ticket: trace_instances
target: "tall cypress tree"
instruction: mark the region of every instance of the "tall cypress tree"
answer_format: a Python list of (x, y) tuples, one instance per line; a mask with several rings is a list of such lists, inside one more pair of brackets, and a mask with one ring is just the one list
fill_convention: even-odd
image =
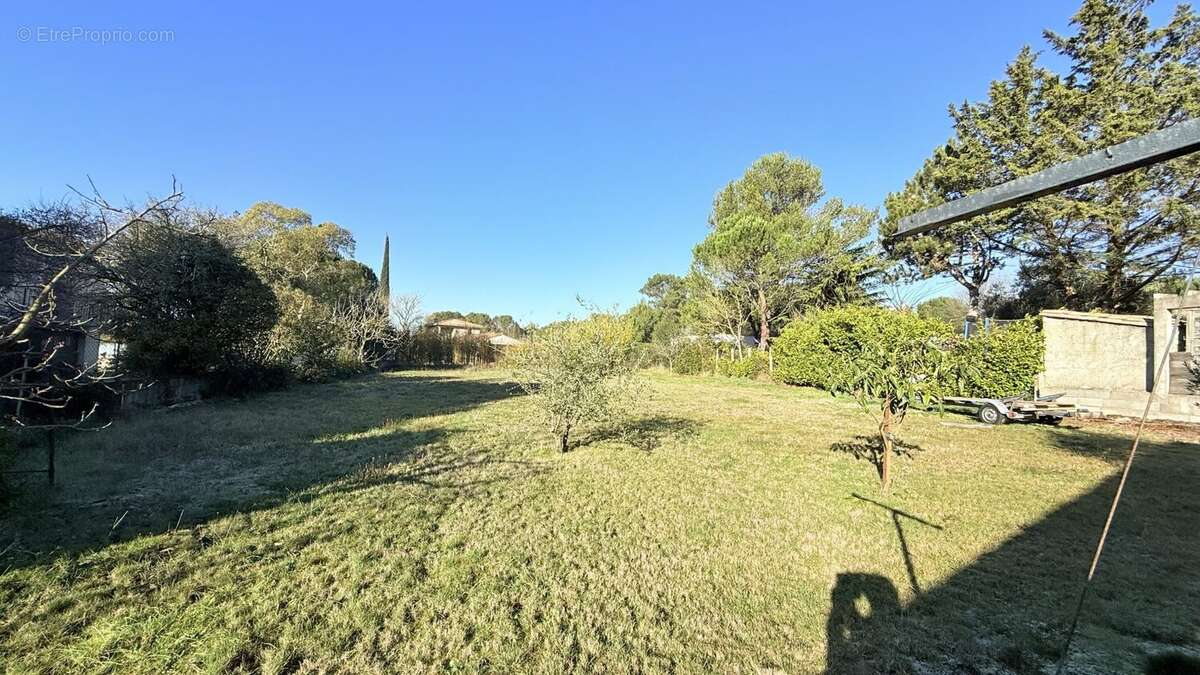
[(379, 290), (380, 296), (385, 305), (390, 301), (390, 281), (389, 277), (390, 273), (390, 243), (389, 238), (385, 235), (385, 242), (383, 254), (383, 258), (379, 278)]

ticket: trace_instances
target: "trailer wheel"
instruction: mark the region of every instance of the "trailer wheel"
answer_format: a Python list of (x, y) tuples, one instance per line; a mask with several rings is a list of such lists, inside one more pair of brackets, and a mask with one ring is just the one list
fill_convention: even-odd
[(1004, 424), (1007, 419), (994, 404), (984, 404), (979, 410), (977, 414), (978, 419), (985, 424), (994, 425)]

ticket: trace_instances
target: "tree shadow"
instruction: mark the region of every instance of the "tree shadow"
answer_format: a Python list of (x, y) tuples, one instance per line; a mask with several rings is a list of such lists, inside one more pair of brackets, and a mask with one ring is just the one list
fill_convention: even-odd
[[(118, 424), (100, 435), (83, 436), (59, 455), (59, 481), (54, 487), (29, 479), (0, 516), (0, 569), (14, 569), (37, 563), (47, 555), (74, 555), (119, 541), (196, 526), (222, 514), (270, 509), (289, 501), (308, 501), (332, 492), (350, 492), (388, 483), (409, 483), (433, 490), (465, 492), (490, 483), (531, 477), (544, 469), (530, 462), (465, 452), (453, 445), (460, 430), (429, 424), (428, 420), (520, 395), (503, 382), (423, 374), (371, 376), (322, 385), (303, 386), (243, 401), (222, 401), (178, 412), (150, 413)], [(26, 453), (28, 463), (40, 461), (39, 453)]]
[[(1082, 453), (1112, 462), (1112, 472), (1086, 492), (1067, 501), (930, 588), (922, 588), (913, 581), (911, 542), (900, 541), (914, 592), (897, 614), (892, 610), (897, 589), (888, 578), (848, 572), (836, 576), (827, 636), (827, 673), (924, 672), (1044, 672), (1058, 660), (1065, 633), (1119, 479), (1120, 459), (1132, 439), (1128, 436), (1053, 429), (1051, 440), (1070, 453)], [(1200, 634), (1200, 576), (1189, 572), (1200, 567), (1200, 520), (1194, 487), (1200, 480), (1200, 460), (1195, 443), (1143, 440), (1086, 603), (1068, 663), (1067, 673), (1093, 672), (1087, 664), (1106, 663), (1105, 672), (1133, 672), (1140, 668), (1138, 652), (1149, 654), (1182, 645), (1195, 650)], [(893, 528), (904, 537), (895, 521), (909, 522), (909, 515), (878, 503), (893, 513)], [(873, 611), (861, 611), (866, 602)]]
[(647, 453), (657, 450), (667, 439), (682, 440), (694, 436), (700, 426), (695, 420), (680, 417), (664, 416), (655, 416), (633, 420), (622, 424), (609, 425), (592, 430), (582, 435), (571, 445), (571, 450), (603, 442), (612, 441), (628, 445)]
[[(831, 452), (848, 454), (856, 461), (868, 461), (873, 465), (879, 477), (882, 478), (883, 467), (882, 463), (884, 451), (882, 440), (878, 435), (857, 435), (850, 441), (837, 442), (830, 446)], [(907, 442), (897, 438), (892, 438), (893, 454), (898, 457), (915, 458), (915, 453), (924, 451), (919, 445)]]

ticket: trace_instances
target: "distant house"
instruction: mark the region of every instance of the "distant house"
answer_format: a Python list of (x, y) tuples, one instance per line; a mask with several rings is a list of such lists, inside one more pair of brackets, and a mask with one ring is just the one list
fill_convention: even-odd
[(488, 327), (462, 319), (454, 318), (426, 324), (425, 329), (439, 334), (455, 338), (476, 335), (480, 335), (487, 330)]
[(704, 335), (683, 335), (680, 339), (690, 342), (698, 342), (706, 340), (716, 345), (736, 346), (739, 342), (745, 347), (753, 348), (759, 346), (759, 341), (756, 337), (743, 335), (739, 336), (723, 333)]
[(521, 344), (521, 340), (502, 334), (492, 336), (488, 341), (492, 346), (502, 348), (513, 346)]
[(714, 344), (736, 345), (740, 342), (745, 347), (754, 348), (759, 345), (759, 341), (757, 337), (744, 335), (738, 336), (727, 334), (712, 334), (709, 337)]

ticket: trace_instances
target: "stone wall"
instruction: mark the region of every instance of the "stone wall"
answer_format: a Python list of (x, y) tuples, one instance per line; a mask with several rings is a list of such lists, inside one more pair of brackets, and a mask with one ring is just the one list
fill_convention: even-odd
[(1120, 390), (1148, 392), (1152, 378), (1152, 369), (1148, 366), (1153, 346), (1153, 320), (1150, 316), (1089, 313), (1060, 310), (1048, 310), (1041, 313), (1046, 344), (1045, 370), (1041, 376), (1041, 388), (1045, 391), (1056, 391), (1060, 388), (1103, 391)]
[[(1167, 345), (1161, 329), (1169, 323), (1165, 319), (1157, 332), (1154, 317), (1139, 315), (1119, 315), (1061, 310), (1046, 310), (1041, 313), (1046, 344), (1045, 368), (1038, 381), (1040, 394), (1064, 394), (1062, 401), (1074, 403), (1096, 415), (1140, 417), (1149, 399), (1156, 365)], [(1150, 403), (1150, 418), (1200, 423), (1200, 396), (1169, 395), (1165, 380), (1160, 391)], [(1160, 311), (1161, 302), (1156, 302), (1156, 316)]]

